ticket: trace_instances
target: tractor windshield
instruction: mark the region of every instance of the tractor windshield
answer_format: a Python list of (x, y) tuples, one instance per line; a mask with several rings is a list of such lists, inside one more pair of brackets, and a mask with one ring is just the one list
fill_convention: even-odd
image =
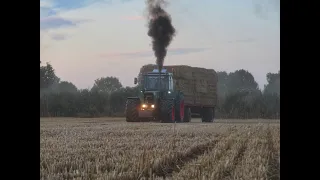
[(144, 86), (146, 90), (158, 90), (160, 86), (160, 90), (168, 90), (169, 88), (169, 79), (168, 75), (161, 75), (161, 79), (160, 81), (159, 75), (146, 75), (144, 79)]

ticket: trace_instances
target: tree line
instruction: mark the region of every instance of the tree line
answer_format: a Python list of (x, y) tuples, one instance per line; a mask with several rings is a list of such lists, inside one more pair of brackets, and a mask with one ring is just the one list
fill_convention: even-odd
[[(78, 89), (72, 82), (62, 81), (55, 73), (55, 71), (51, 64), (47, 63), (42, 66), (40, 61), (40, 117), (99, 117), (106, 116), (115, 117), (124, 116), (125, 108), (126, 98), (130, 96), (136, 96), (139, 90), (139, 86), (131, 87), (123, 87), (117, 77), (102, 77), (95, 80), (92, 88), (88, 89)], [(241, 69), (228, 73), (223, 71), (217, 72), (218, 78), (218, 104), (216, 108), (216, 118), (240, 118), (244, 119), (251, 118), (259, 118), (276, 119), (280, 118), (280, 71), (277, 73), (268, 73), (266, 76), (267, 82), (263, 90), (259, 89), (258, 84), (251, 73), (245, 70)]]

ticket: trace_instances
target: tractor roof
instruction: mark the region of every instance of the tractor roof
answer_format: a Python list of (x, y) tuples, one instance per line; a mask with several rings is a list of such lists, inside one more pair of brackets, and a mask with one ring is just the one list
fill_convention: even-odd
[[(153, 71), (152, 72), (148, 72), (145, 74), (152, 75), (158, 75), (159, 74), (159, 70), (157, 69), (153, 69)], [(166, 70), (168, 69), (162, 69), (161, 72), (161, 74), (167, 75), (171, 74)]]

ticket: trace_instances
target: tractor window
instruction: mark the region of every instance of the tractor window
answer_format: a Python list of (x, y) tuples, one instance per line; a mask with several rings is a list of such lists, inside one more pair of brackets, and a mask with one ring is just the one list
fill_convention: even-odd
[(161, 76), (161, 82), (158, 80), (160, 79), (158, 75), (148, 75), (146, 76), (145, 77), (145, 81), (144, 85), (145, 89), (150, 90), (157, 90), (159, 89), (159, 85), (161, 85), (161, 90), (168, 90), (169, 88), (169, 77), (170, 76), (166, 75)]

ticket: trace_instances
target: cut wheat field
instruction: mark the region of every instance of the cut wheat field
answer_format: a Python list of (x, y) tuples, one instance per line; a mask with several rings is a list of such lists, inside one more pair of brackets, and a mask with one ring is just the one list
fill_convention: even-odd
[(279, 121), (267, 120), (218, 120), (214, 123), (202, 123), (197, 119), (189, 123), (170, 124), (150, 123), (126, 123), (123, 118), (89, 118), (85, 119), (71, 118), (45, 118), (40, 120), (40, 179), (85, 179), (126, 180), (149, 179), (175, 179), (179, 180), (196, 179), (202, 180), (209, 179), (217, 180), (240, 179), (244, 180), (265, 179), (280, 179), (280, 126)]

